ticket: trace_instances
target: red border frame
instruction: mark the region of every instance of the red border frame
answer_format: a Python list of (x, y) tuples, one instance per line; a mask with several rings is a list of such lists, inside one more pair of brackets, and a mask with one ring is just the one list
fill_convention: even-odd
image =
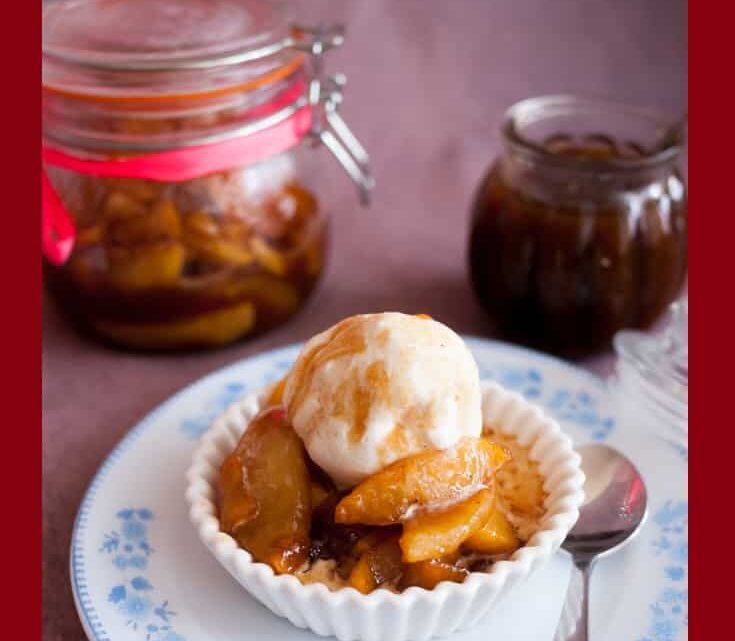
[(40, 234), (40, 166), (41, 2), (23, 2), (6, 6), (6, 28), (1, 47), (4, 77), (2, 142), (5, 160), (4, 175), (7, 184), (3, 190), (4, 240), (0, 258), (3, 277), (3, 312), (0, 317), (5, 377), (3, 420), (7, 445), (23, 455), (4, 456), (0, 467), (4, 492), (3, 511), (6, 522), (21, 523), (23, 528), (0, 528), (1, 545), (8, 553), (4, 560), (4, 574), (11, 579), (12, 590), (5, 590), (7, 615), (3, 621), (2, 638), (30, 640), (41, 637), (41, 283)]
[(728, 203), (733, 173), (729, 142), (733, 137), (728, 118), (720, 116), (728, 103), (727, 87), (721, 83), (722, 62), (731, 34), (730, 21), (733, 11), (719, 11), (728, 5), (696, 3), (689, 11), (689, 38), (694, 45), (694, 53), (689, 56), (690, 77), (689, 92), (694, 135), (688, 142), (689, 169), (688, 173), (690, 224), (689, 297), (691, 301), (690, 330), (692, 346), (689, 368), (694, 372), (690, 389), (690, 422), (694, 425), (690, 445), (690, 470), (689, 535), (691, 561), (689, 567), (691, 638), (697, 640), (730, 638), (725, 622), (732, 604), (729, 583), (732, 556), (725, 547), (731, 537), (727, 525), (731, 522), (730, 477), (734, 468), (735, 434), (728, 417), (729, 400), (733, 398), (732, 379), (734, 315), (733, 279), (735, 274), (731, 261), (735, 236), (735, 214)]

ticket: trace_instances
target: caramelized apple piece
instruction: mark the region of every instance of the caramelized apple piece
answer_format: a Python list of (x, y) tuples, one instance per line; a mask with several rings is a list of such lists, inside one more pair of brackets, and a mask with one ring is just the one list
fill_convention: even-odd
[(407, 562), (415, 562), (433, 559), (452, 553), (458, 549), (463, 542), (487, 521), (492, 511), (494, 503), (493, 492), (485, 487), (472, 496), (445, 509), (425, 511), (404, 522), (400, 544), (403, 554), (403, 560)]
[(245, 247), (237, 243), (224, 240), (213, 240), (192, 244), (189, 238), (189, 243), (200, 257), (208, 261), (219, 264), (225, 264), (239, 266), (246, 266), (252, 264), (254, 260), (253, 254)]
[(220, 469), (220, 507), (220, 518), (223, 531), (233, 532), (243, 525), (257, 516), (258, 506), (254, 496), (244, 490), (245, 486), (242, 463), (237, 455), (233, 452), (223, 462)]
[(219, 234), (219, 227), (215, 218), (211, 215), (203, 211), (198, 210), (188, 213), (184, 218), (184, 230), (187, 235), (191, 234), (201, 238), (216, 238)]
[(119, 287), (129, 289), (138, 289), (170, 286), (175, 284), (179, 279), (183, 269), (186, 256), (183, 246), (174, 240), (129, 247), (117, 245), (108, 246), (106, 252), (109, 269), (108, 273), (111, 283)]
[(402, 590), (412, 586), (416, 586), (430, 590), (443, 581), (450, 581), (460, 583), (470, 574), (466, 569), (460, 568), (448, 562), (437, 559), (432, 559), (404, 565), (404, 571), (398, 587)]
[(302, 293), (293, 285), (283, 279), (265, 273), (245, 276), (231, 281), (224, 294), (236, 298), (248, 298), (260, 305), (266, 307), (274, 313), (280, 316), (287, 316), (296, 311), (302, 300)]
[(232, 277), (226, 277), (210, 287), (210, 292), (220, 298), (230, 300), (248, 300), (254, 303), (262, 313), (262, 317), (267, 324), (266, 318), (271, 319), (275, 318), (280, 319), (291, 315), (299, 308), (306, 293), (302, 288), (284, 279), (264, 273), (236, 274)]
[(249, 551), (256, 560), (269, 563), (277, 573), (294, 572), (306, 559), (309, 547), (309, 531), (311, 519), (310, 481), (302, 442), (288, 423), (283, 409), (275, 408), (263, 412), (252, 421), (243, 435), (234, 452), (244, 471), (242, 478), (242, 492), (253, 499), (257, 505), (257, 513), (245, 521), (242, 516), (247, 510), (241, 510), (230, 513), (225, 507), (243, 505), (242, 501), (223, 504), (222, 523), (237, 524), (230, 532), (242, 547)]
[(245, 243), (246, 237), (240, 238), (230, 232), (230, 237), (226, 237), (217, 220), (214, 216), (201, 211), (196, 211), (187, 215), (184, 220), (184, 241), (188, 248), (201, 259), (214, 263), (241, 266), (249, 265), (254, 262), (254, 256)]
[(349, 585), (365, 595), (386, 582), (394, 581), (401, 575), (403, 566), (401, 560), (401, 549), (395, 537), (391, 537), (368, 549), (361, 556), (350, 572), (349, 579)]
[(181, 223), (178, 211), (171, 200), (163, 200), (156, 203), (144, 214), (124, 217), (109, 221), (106, 226), (105, 235), (106, 241), (122, 245), (134, 245), (172, 239), (177, 239), (181, 237)]
[(464, 541), (464, 546), (474, 551), (487, 554), (510, 554), (520, 547), (521, 543), (496, 501), (495, 501), (489, 517), (484, 524)]
[(251, 234), (251, 230), (250, 226), (237, 216), (224, 216), (219, 221), (219, 227), (221, 236), (229, 241), (240, 243), (246, 243)]
[(219, 346), (233, 341), (249, 333), (254, 327), (256, 316), (255, 306), (248, 302), (198, 315), (194, 317), (175, 321), (156, 323), (123, 323), (104, 320), (96, 320), (92, 321), (97, 332), (116, 341), (137, 347), (162, 349), (183, 347), (206, 346)]
[(288, 243), (293, 247), (301, 246), (305, 236), (313, 231), (317, 222), (318, 204), (312, 193), (297, 184), (291, 184), (285, 188), (276, 206), (281, 213), (288, 212), (287, 220), (290, 224), (287, 235)]
[(385, 525), (401, 521), (412, 506), (423, 508), (452, 503), (464, 495), (469, 489), (488, 485), (497, 469), (510, 458), (509, 451), (485, 438), (464, 437), (451, 449), (424, 452), (398, 461), (365, 480), (337, 505), (334, 519), (339, 523), (360, 523), (374, 525)]
[(147, 210), (146, 205), (120, 190), (110, 191), (106, 198), (102, 210), (104, 219), (109, 222), (112, 221), (122, 220), (145, 215)]
[(269, 201), (257, 217), (255, 228), (257, 235), (272, 243), (294, 247), (301, 245), (307, 223), (313, 222), (317, 214), (318, 204), (316, 200), (310, 192), (296, 185), (288, 185)]
[(259, 264), (274, 275), (281, 276), (285, 275), (288, 270), (288, 263), (284, 254), (269, 246), (267, 242), (258, 236), (254, 236), (250, 242), (250, 248)]

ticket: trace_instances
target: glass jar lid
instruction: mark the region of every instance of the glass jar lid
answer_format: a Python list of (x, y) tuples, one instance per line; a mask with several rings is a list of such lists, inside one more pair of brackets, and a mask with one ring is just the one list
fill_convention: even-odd
[(44, 88), (77, 95), (102, 95), (108, 100), (113, 94), (140, 97), (155, 90), (156, 94), (190, 94), (199, 91), (213, 92), (224, 87), (242, 88), (242, 84), (259, 78), (263, 84), (274, 71), (303, 63), (304, 55), (291, 46), (293, 31), (283, 4), (270, 0), (66, 0), (52, 4), (44, 11), (43, 22)]
[(286, 35), (282, 6), (269, 2), (254, 2), (246, 0), (75, 0), (50, 5), (44, 15), (43, 47), (45, 53), (79, 64), (133, 68), (155, 64), (158, 68), (207, 63), (235, 53), (278, 40)]
[(306, 138), (329, 149), (358, 187), (361, 199), (366, 203), (374, 184), (367, 154), (338, 113), (345, 81), (343, 74), (325, 75), (322, 55), (344, 43), (344, 31), (342, 25), (294, 26), (281, 0), (57, 0), (43, 11), (43, 113), (45, 162), (99, 175), (108, 158), (128, 160), (128, 166), (115, 165), (115, 172), (130, 171), (130, 164), (139, 155), (172, 154), (182, 149), (196, 154), (200, 146), (217, 155), (214, 145), (237, 144), (257, 133), (278, 131), (279, 140), (295, 144)]

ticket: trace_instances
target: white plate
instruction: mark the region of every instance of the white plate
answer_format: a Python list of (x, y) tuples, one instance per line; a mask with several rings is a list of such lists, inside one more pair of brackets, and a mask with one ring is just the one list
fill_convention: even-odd
[[(206, 377), (176, 394), (136, 426), (108, 457), (91, 484), (79, 510), (72, 539), (71, 573), (74, 598), (86, 633), (92, 641), (307, 641), (321, 638), (279, 619), (251, 598), (204, 548), (189, 523), (184, 495), (185, 475), (196, 439), (219, 412), (240, 396), (282, 376), (297, 354), (300, 346), (290, 346), (233, 364)], [(600, 562), (594, 573), (591, 601), (591, 635), (598, 641), (673, 641), (687, 638), (688, 613), (687, 450), (673, 446), (636, 426), (618, 426), (605, 385), (588, 373), (540, 354), (496, 342), (467, 338), (484, 378), (494, 379), (546, 407), (578, 443), (593, 440), (609, 442), (629, 455), (643, 473), (649, 489), (650, 517), (640, 536), (619, 553)], [(502, 638), (508, 641), (552, 641), (570, 574), (570, 560), (561, 552), (552, 562), (512, 592), (490, 622), (450, 637), (454, 641)]]

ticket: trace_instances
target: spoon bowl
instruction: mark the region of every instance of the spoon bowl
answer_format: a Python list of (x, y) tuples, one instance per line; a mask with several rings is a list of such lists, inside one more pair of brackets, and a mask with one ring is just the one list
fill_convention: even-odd
[(583, 580), (581, 610), (574, 637), (574, 641), (588, 641), (588, 597), (591, 572), (596, 560), (618, 550), (637, 535), (645, 521), (647, 510), (647, 493), (645, 484), (640, 474), (631, 461), (620, 452), (609, 446), (601, 444), (590, 444), (576, 448), (582, 459), (582, 469), (585, 475), (584, 491), (585, 495), (579, 518), (561, 546), (572, 555), (574, 565), (582, 574)]
[(612, 447), (600, 444), (590, 444), (576, 448), (582, 459), (582, 468), (586, 478), (584, 486), (585, 500), (580, 510), (580, 517), (561, 546), (573, 555), (576, 564), (598, 558), (614, 552), (638, 533), (647, 513), (647, 492), (642, 477), (630, 460)]

